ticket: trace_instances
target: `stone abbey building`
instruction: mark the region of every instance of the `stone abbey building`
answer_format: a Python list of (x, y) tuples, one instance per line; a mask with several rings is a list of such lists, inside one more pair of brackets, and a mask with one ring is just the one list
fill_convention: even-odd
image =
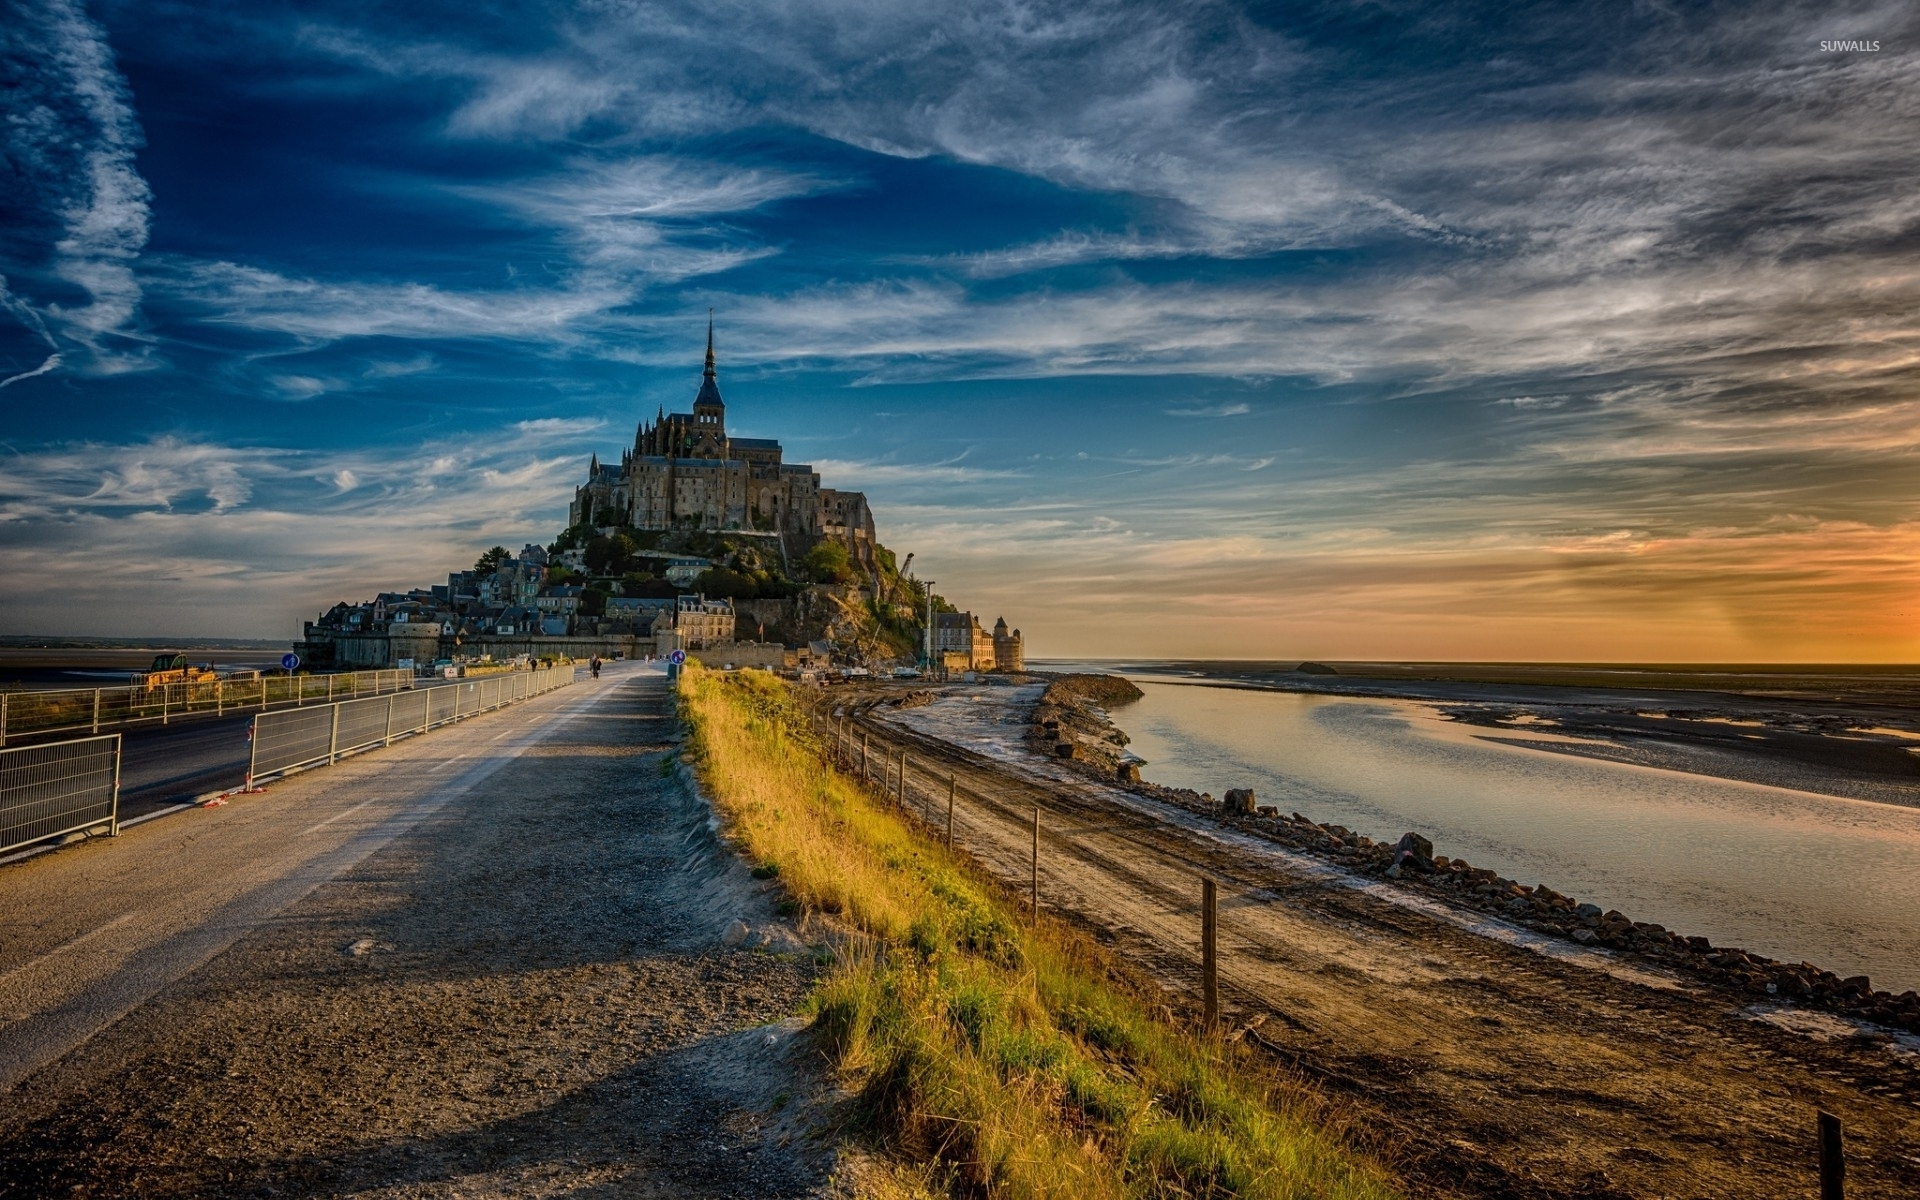
[(640, 422), (632, 450), (624, 452), (618, 466), (592, 458), (587, 481), (578, 488), (570, 510), (570, 524), (604, 528), (623, 525), (639, 530), (754, 531), (779, 535), (788, 553), (799, 553), (821, 536), (845, 542), (855, 562), (871, 571), (876, 534), (872, 516), (863, 493), (824, 488), (811, 465), (783, 463), (783, 450), (778, 440), (730, 437), (726, 430), (724, 402), (717, 384), (711, 319), (703, 379), (690, 413), (658, 413), (654, 422)]

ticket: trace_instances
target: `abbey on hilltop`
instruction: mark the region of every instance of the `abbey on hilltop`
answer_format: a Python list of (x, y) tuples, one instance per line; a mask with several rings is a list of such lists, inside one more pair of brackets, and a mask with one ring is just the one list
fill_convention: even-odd
[(822, 487), (817, 473), (809, 465), (785, 463), (778, 440), (730, 437), (726, 430), (725, 407), (717, 382), (711, 316), (703, 379), (690, 413), (658, 413), (654, 422), (640, 422), (632, 450), (623, 453), (618, 466), (592, 458), (587, 481), (578, 488), (570, 510), (570, 525), (643, 530), (756, 531), (779, 535), (789, 552), (800, 552), (823, 536), (845, 543), (854, 561), (870, 573), (874, 563), (875, 525), (864, 494)]

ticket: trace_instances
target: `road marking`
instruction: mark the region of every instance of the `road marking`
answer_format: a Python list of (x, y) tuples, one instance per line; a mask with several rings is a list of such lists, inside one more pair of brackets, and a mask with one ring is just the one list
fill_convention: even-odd
[(66, 942), (25, 963), (0, 974), (0, 986), (16, 975), (67, 951), (74, 949), (95, 937), (132, 919), (137, 913), (128, 912)]
[(365, 808), (378, 801), (379, 796), (365, 801), (313, 825), (301, 831), (299, 837), (314, 832)]

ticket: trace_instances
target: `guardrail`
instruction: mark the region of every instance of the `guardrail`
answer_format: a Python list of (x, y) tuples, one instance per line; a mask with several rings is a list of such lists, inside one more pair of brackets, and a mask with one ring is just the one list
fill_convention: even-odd
[(167, 724), (176, 719), (332, 703), (340, 699), (382, 694), (413, 688), (413, 673), (405, 670), (381, 670), (326, 675), (266, 676), (255, 679), (106, 688), (0, 692), (0, 747), (4, 747), (9, 737), (82, 729), (98, 735), (102, 728), (148, 723)]
[(0, 751), (0, 852), (44, 839), (106, 826), (109, 833), (116, 834), (121, 738), (116, 734)]
[(264, 713), (254, 718), (247, 785), (266, 778), (336, 762), (343, 756), (390, 744), (396, 739), (421, 732), (562, 687), (573, 681), (574, 667), (565, 665), (320, 706)]

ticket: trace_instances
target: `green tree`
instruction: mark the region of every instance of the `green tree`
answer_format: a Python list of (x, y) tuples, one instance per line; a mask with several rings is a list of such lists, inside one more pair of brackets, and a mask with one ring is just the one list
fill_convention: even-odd
[(715, 567), (702, 572), (692, 584), (695, 591), (714, 598), (735, 599), (752, 598), (759, 593), (759, 583), (752, 577), (724, 567)]
[(636, 547), (632, 539), (622, 534), (610, 536), (597, 536), (587, 542), (584, 554), (585, 565), (596, 575), (609, 576), (621, 575), (629, 568)]
[(599, 616), (604, 614), (610, 593), (598, 586), (592, 586), (583, 591), (580, 604), (580, 613), (589, 616)]
[(810, 574), (816, 581), (826, 583), (843, 583), (852, 581), (856, 577), (849, 551), (844, 544), (835, 540), (827, 539), (819, 542), (807, 552), (805, 564)]
[(475, 563), (474, 570), (476, 575), (485, 576), (493, 573), (503, 563), (511, 557), (510, 552), (503, 546), (496, 545), (483, 553)]

